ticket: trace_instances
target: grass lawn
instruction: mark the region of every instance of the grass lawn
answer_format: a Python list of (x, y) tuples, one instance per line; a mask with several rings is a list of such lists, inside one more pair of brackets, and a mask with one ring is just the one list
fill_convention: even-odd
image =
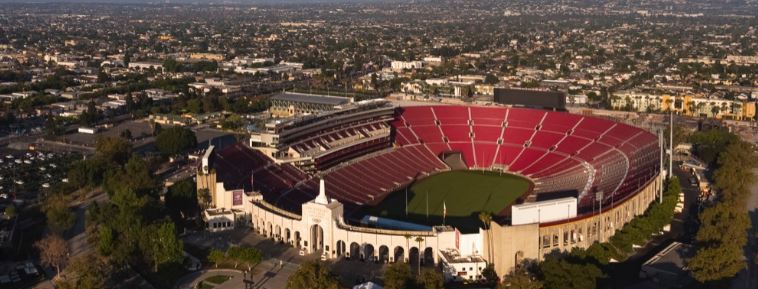
[(214, 275), (216, 276), (212, 276), (205, 279), (204, 282), (208, 282), (216, 284), (221, 284), (229, 280), (230, 276), (224, 275)]
[(214, 288), (214, 286), (206, 283), (205, 282), (201, 282), (200, 286), (197, 288), (202, 289), (210, 289)]
[(471, 232), (476, 231), (480, 224), (478, 217), (479, 212), (485, 211), (497, 214), (526, 192), (530, 186), (530, 182), (523, 178), (505, 173), (469, 170), (459, 170), (440, 173), (423, 179), (411, 185), (408, 190), (408, 214), (405, 213), (405, 190), (398, 191), (390, 195), (368, 213), (378, 216), (430, 225), (441, 225), (443, 221), (443, 202), (447, 208), (447, 216), (445, 220), (445, 224), (453, 225), (463, 231)]

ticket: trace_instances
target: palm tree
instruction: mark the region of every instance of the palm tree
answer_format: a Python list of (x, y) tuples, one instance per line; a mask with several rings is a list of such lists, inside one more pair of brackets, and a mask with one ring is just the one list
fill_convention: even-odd
[(488, 262), (490, 262), (492, 244), (490, 227), (492, 220), (492, 213), (483, 211), (479, 213), (479, 220), (484, 224), (485, 228), (486, 231), (487, 229), (487, 237), (488, 243), (487, 250), (488, 248), (487, 256)]
[(692, 101), (691, 101), (687, 103), (688, 109), (688, 111), (690, 115), (694, 115), (695, 105), (696, 104)]
[(415, 241), (419, 244), (418, 247), (417, 266), (418, 264), (418, 275), (422, 274), (421, 273), (421, 258), (422, 254), (421, 251), (422, 245), (420, 244), (424, 241), (423, 237), (419, 236), (415, 238)]

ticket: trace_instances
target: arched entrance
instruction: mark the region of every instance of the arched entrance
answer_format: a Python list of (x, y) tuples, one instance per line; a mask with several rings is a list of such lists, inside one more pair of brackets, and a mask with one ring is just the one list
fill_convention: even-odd
[(311, 235), (310, 240), (310, 247), (314, 253), (322, 251), (324, 248), (324, 239), (323, 241), (324, 235), (323, 228), (320, 227), (322, 226), (316, 225), (312, 225), (310, 230)]
[(294, 243), (296, 248), (301, 248), (301, 238), (300, 233), (299, 231), (295, 231), (295, 238)]
[(387, 246), (386, 246), (383, 245), (379, 247), (379, 252), (378, 261), (381, 263), (388, 263), (389, 261), (389, 250)]
[(342, 257), (346, 252), (346, 245), (344, 241), (340, 240), (336, 242), (336, 253), (337, 257)]
[(400, 246), (396, 246), (394, 250), (394, 262), (405, 262), (404, 249), (404, 248)]
[(409, 251), (409, 263), (415, 266), (418, 264), (419, 258), (419, 249), (416, 247), (412, 247)]
[(292, 238), (290, 229), (289, 228), (285, 228), (285, 243), (291, 245), (292, 243), (291, 237)]
[(278, 225), (277, 224), (275, 231), (275, 240), (278, 242), (282, 241), (282, 236), (281, 227)]
[(435, 262), (434, 253), (434, 252), (433, 248), (429, 247), (427, 247), (424, 251), (422, 263), (429, 266), (433, 266)]
[(350, 244), (350, 250), (348, 254), (348, 257), (357, 258), (361, 257), (360, 249), (360, 245), (357, 243), (354, 242)]
[(362, 260), (365, 260), (372, 261), (374, 256), (374, 249), (373, 245), (369, 244), (365, 244), (363, 249), (363, 253)]

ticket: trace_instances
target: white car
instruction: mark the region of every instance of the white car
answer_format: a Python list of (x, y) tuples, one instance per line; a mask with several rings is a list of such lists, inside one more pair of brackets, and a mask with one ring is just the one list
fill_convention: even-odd
[(6, 158), (9, 159), (13, 159), (14, 158), (13, 155), (8, 154), (7, 156), (6, 154)]
[(61, 180), (62, 182), (67, 183), (69, 182), (68, 178), (65, 178)]
[(9, 197), (9, 195), (5, 193), (1, 194), (0, 195), (0, 199), (8, 199)]
[(57, 165), (55, 164), (50, 164), (50, 167), (53, 168), (57, 168)]
[(49, 188), (50, 187), (49, 183), (45, 183), (41, 185), (43, 186), (41, 187), (45, 188)]

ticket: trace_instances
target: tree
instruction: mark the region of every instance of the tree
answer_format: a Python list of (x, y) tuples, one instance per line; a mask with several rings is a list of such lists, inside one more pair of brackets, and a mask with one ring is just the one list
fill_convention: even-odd
[(544, 287), (548, 289), (591, 289), (596, 288), (597, 279), (603, 276), (602, 271), (594, 264), (583, 262), (571, 262), (564, 256), (555, 254), (548, 255), (545, 259), (539, 266), (541, 276), (544, 283)]
[(502, 283), (498, 287), (498, 289), (540, 289), (544, 287), (544, 285), (541, 281), (536, 278), (527, 270), (523, 266), (518, 266), (514, 271), (507, 275)]
[[(420, 288), (427, 289), (444, 289), (444, 278), (441, 273), (435, 270), (431, 269), (427, 269), (422, 272), (417, 281)], [(408, 266), (404, 264), (400, 263), (395, 263), (401, 265), (404, 267), (408, 268)], [(409, 275), (410, 273), (409, 269), (408, 271)]]
[(498, 83), (499, 80), (495, 75), (491, 74), (487, 74), (484, 80), (484, 83), (487, 84), (493, 85)]
[(114, 249), (114, 233), (112, 229), (107, 225), (102, 225), (98, 230), (98, 253), (106, 257), (111, 255)]
[(492, 250), (491, 252), (492, 245), (493, 247), (490, 228), (493, 216), (493, 214), (489, 212), (480, 212), (478, 216), (479, 219), (485, 227), (485, 228), (487, 235), (487, 243), (488, 253), (487, 251), (488, 260), (491, 264), (491, 259), (490, 261)]
[(95, 124), (100, 120), (101, 116), (99, 111), (97, 110), (95, 102), (92, 100), (90, 100), (85, 111), (81, 113), (81, 114), (79, 118), (80, 122), (80, 124), (90, 126)]
[(131, 92), (130, 92), (126, 94), (125, 100), (126, 108), (127, 112), (131, 112), (135, 110), (137, 107), (137, 105)]
[(256, 265), (261, 262), (262, 258), (262, 254), (258, 249), (249, 247), (229, 247), (226, 253), (226, 257), (235, 264), (235, 268), (239, 265), (246, 266), (250, 270)]
[(178, 126), (175, 126), (170, 128), (164, 129), (156, 136), (155, 142), (158, 149), (162, 154), (169, 156), (178, 154), (192, 148), (196, 147), (197, 141), (195, 134), (190, 129)]
[[(673, 137), (673, 145), (674, 147), (681, 143), (686, 142), (687, 140), (690, 136), (688, 132), (681, 126), (676, 124), (674, 124)], [(667, 126), (663, 134), (665, 139), (668, 140), (669, 132), (669, 127)]]
[(318, 261), (306, 261), (300, 265), (300, 267), (288, 279), (286, 287), (288, 289), (298, 289), (302, 288), (317, 289), (335, 289), (342, 288), (336, 276), (331, 273), (326, 263)]
[(728, 202), (734, 202), (740, 200), (744, 200), (750, 192), (750, 187), (755, 179), (752, 169), (756, 167), (755, 161), (756, 155), (751, 144), (741, 141), (730, 143), (719, 155), (717, 163), (719, 166), (714, 173), (714, 188), (720, 192), (723, 199)]
[(8, 206), (7, 206), (4, 211), (4, 214), (7, 219), (13, 219), (17, 214), (15, 206), (12, 204)]
[(157, 272), (160, 266), (171, 263), (181, 263), (183, 256), (183, 244), (177, 235), (174, 224), (169, 221), (159, 223), (149, 226), (142, 238), (140, 244), (141, 249), (148, 261), (153, 264), (154, 272)]
[(153, 177), (148, 164), (141, 158), (133, 155), (124, 166), (123, 168), (119, 168), (109, 171), (103, 186), (105, 191), (112, 195), (119, 190), (131, 190), (139, 196), (151, 195), (155, 193), (157, 184)]
[(413, 284), (413, 280), (409, 266), (406, 264), (397, 262), (386, 267), (384, 274), (384, 280), (385, 288), (390, 289), (400, 289), (409, 288)]
[(214, 263), (214, 264), (217, 269), (219, 265), (225, 261), (226, 257), (225, 252), (222, 251), (217, 249), (212, 249), (208, 254), (207, 258), (209, 262)]
[(176, 183), (169, 188), (165, 199), (166, 207), (176, 216), (184, 217), (193, 216), (199, 211), (198, 204), (196, 184), (191, 180), (185, 180)]
[(76, 217), (71, 211), (62, 197), (56, 195), (48, 198), (47, 203), (46, 216), (48, 225), (53, 232), (61, 233), (73, 227), (76, 221)]
[(99, 137), (96, 142), (96, 155), (102, 159), (106, 161), (111, 163), (115, 163), (119, 165), (123, 165), (128, 160), (131, 155), (132, 148), (130, 144), (125, 139), (118, 137)]
[(69, 182), (73, 187), (78, 188), (89, 186), (97, 186), (102, 183), (105, 166), (104, 162), (98, 158), (92, 158), (85, 160), (81, 160), (74, 163), (70, 167), (67, 175)]
[(715, 165), (718, 158), (719, 153), (730, 144), (738, 140), (738, 138), (733, 134), (721, 129), (712, 129), (694, 133), (690, 136), (690, 141), (693, 145), (695, 154), (708, 165)]
[(490, 263), (482, 270), (482, 276), (489, 282), (498, 282), (499, 278), (497, 273), (494, 268), (494, 264)]
[[(699, 214), (700, 227), (696, 235), (696, 254), (688, 262), (688, 266), (692, 271), (693, 277), (700, 282), (722, 281), (734, 276), (745, 267), (747, 261), (743, 254), (743, 247), (747, 244), (750, 225), (750, 220), (745, 209), (745, 203), (751, 187), (755, 180), (753, 173), (755, 154), (751, 145), (740, 140), (732, 139), (724, 151), (715, 151), (718, 155), (717, 168), (714, 174), (714, 183), (713, 187), (718, 193), (716, 201), (713, 205), (707, 207)], [(723, 143), (724, 139), (736, 138), (733, 134), (728, 133), (715, 140)]]
[(112, 271), (110, 264), (101, 258), (94, 256), (80, 255), (73, 258), (67, 267), (65, 277), (56, 282), (57, 287), (63, 289), (102, 289), (111, 288), (114, 286), (108, 286), (108, 282)]
[(35, 246), (40, 252), (40, 258), (43, 265), (54, 267), (58, 275), (60, 275), (61, 269), (68, 259), (69, 249), (65, 240), (57, 234), (52, 234), (36, 242)]
[(688, 265), (692, 271), (694, 278), (701, 282), (715, 281), (734, 276), (745, 267), (742, 248), (747, 244), (747, 233), (750, 223), (748, 216), (744, 209), (727, 203), (719, 203), (714, 206), (706, 208), (700, 215), (701, 225), (697, 233), (696, 238), (698, 249), (694, 257), (688, 261)]

